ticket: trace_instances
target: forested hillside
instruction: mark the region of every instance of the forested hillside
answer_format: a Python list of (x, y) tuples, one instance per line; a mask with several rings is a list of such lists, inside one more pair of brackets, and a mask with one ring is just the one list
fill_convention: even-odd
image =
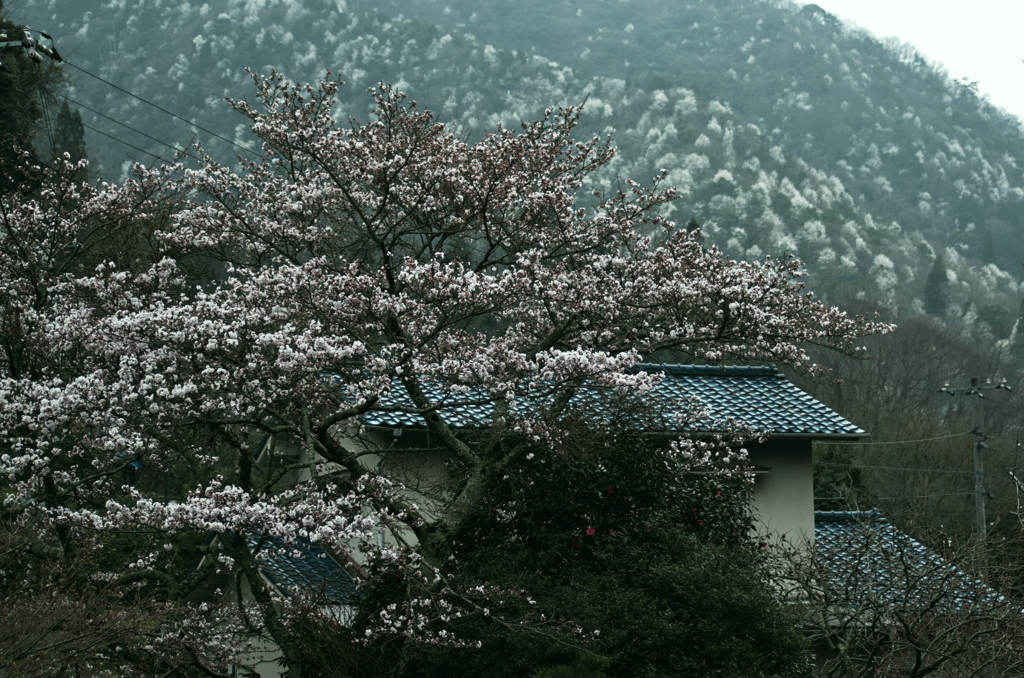
[[(47, 566), (1, 590), (0, 665), (5, 665), (3, 624), (27, 634), (72, 628), (71, 651), (99, 627), (64, 615), (106, 581), (94, 599), (120, 675), (232, 675), (248, 660), (252, 637), (273, 638), (291, 675), (476, 676), (500, 666), (510, 677), (584, 671), (573, 648), (613, 658), (588, 673), (631, 678), (642, 675), (805, 676), (809, 660), (792, 607), (775, 600), (776, 546), (755, 536), (749, 498), (737, 478), (749, 430), (726, 418), (723, 438), (705, 439), (707, 411), (679, 418), (680, 441), (650, 454), (650, 437), (615, 433), (664, 419), (636, 362), (782, 365), (791, 381), (867, 432), (813, 442), (814, 509), (879, 510), (897, 527), (1008, 596), (1024, 596), (1024, 473), (1020, 472), (1024, 373), (1024, 135), (1022, 124), (904, 44), (846, 27), (819, 7), (780, 0), (610, 0), (498, 3), (470, 0), (26, 0), (0, 2), (4, 65), (0, 78), (0, 195), (3, 199), (0, 370), (0, 493), (16, 522), (0, 522), (0, 570), (19, 573), (38, 558)], [(296, 556), (299, 539), (366, 556), (344, 567), (365, 592), (349, 599), (323, 590), (298, 607), (263, 585), (265, 564)], [(936, 654), (977, 664), (962, 676), (996, 665), (967, 646), (979, 639), (1015, 658), (993, 674), (1017, 675), (1019, 604), (1006, 617), (972, 618), (946, 635), (951, 615), (903, 630), (937, 634)], [(623, 396), (612, 417), (587, 392)], [(835, 639), (835, 606), (824, 596), (825, 638)], [(405, 452), (446, 463), (435, 470), (396, 459)], [(242, 606), (242, 573), (249, 582), (260, 620)], [(340, 601), (354, 602), (350, 632), (338, 625)], [(31, 611), (64, 589), (49, 617)], [(69, 663), (44, 652), (42, 660), (63, 676)], [(237, 601), (213, 586), (234, 576)], [(479, 429), (463, 413), (490, 407)], [(199, 591), (218, 608), (191, 608)]]
[[(817, 6), (735, 0), (683, 5), (649, 0), (499, 4), (475, 0), (437, 1), (222, 0), (203, 4), (157, 0), (29, 0), (24, 10), (32, 22), (50, 32), (71, 62), (242, 146), (252, 143), (244, 120), (228, 113), (223, 97), (248, 98), (253, 90), (242, 69), (279, 70), (294, 81), (312, 81), (329, 70), (349, 82), (346, 113), (364, 117), (371, 100), (361, 90), (380, 81), (392, 83), (470, 136), (540, 116), (550, 107), (587, 102), (580, 137), (610, 134), (620, 155), (599, 181), (607, 189), (628, 177), (646, 182), (663, 168), (684, 197), (674, 205), (674, 219), (701, 223), (709, 240), (739, 258), (795, 254), (807, 263), (810, 287), (834, 300), (858, 291), (908, 310), (921, 309), (926, 279), (938, 256), (948, 271), (953, 314), (988, 317), (996, 335), (1006, 336), (1019, 299), (1021, 202), (1024, 198), (1024, 144), (1019, 121), (979, 98), (970, 83), (954, 82), (905, 44), (886, 43), (845, 27)], [(168, 159), (174, 151), (153, 139), (181, 148), (193, 139), (226, 156), (239, 150), (83, 73), (69, 67), (74, 85), (70, 98), (147, 134), (148, 138), (83, 109), (87, 125)], [(111, 178), (123, 171), (126, 154), (147, 162), (153, 158), (90, 131), (89, 148), (99, 174)]]

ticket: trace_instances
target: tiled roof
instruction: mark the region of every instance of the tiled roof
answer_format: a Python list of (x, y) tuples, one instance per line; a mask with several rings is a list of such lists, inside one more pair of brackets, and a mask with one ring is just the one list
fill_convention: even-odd
[(770, 430), (777, 434), (815, 435), (825, 437), (860, 437), (867, 433), (843, 418), (826, 406), (788, 381), (774, 366), (748, 367), (665, 365), (644, 364), (638, 367), (646, 372), (662, 372), (666, 375), (652, 394), (656, 399), (683, 402), (695, 395), (715, 418), (734, 418), (757, 430)]
[[(343, 604), (352, 600), (356, 594), (356, 582), (331, 556), (313, 542), (300, 538), (289, 544), (285, 544), (280, 538), (265, 539), (263, 548), (268, 550), (269, 559), (263, 563), (261, 569), (271, 582), (284, 589), (295, 587), (305, 590), (323, 594), (326, 603), (335, 604)], [(254, 548), (257, 544), (256, 537), (249, 537), (250, 547)]]
[[(801, 436), (854, 438), (864, 436), (865, 432), (789, 382), (774, 366), (705, 366), (642, 364), (635, 369), (664, 375), (660, 383), (647, 397), (648, 410), (658, 415), (644, 419), (642, 426), (637, 416), (634, 422), (642, 428), (678, 432), (713, 432), (724, 429), (721, 419), (735, 419), (759, 431), (771, 430), (775, 436)], [(452, 426), (469, 428), (487, 425), (493, 411), (484, 392), (459, 395), (461, 401), (477, 400), (472, 404), (462, 404), (440, 409), (441, 416)], [(364, 423), (371, 426), (416, 428), (424, 425), (422, 418), (411, 413), (374, 411), (364, 416)], [(595, 389), (581, 389), (572, 404), (591, 414), (602, 410), (602, 403), (611, 403), (612, 397), (607, 392)], [(691, 417), (684, 426), (675, 425), (671, 414), (693, 412), (695, 397), (712, 415), (693, 422)], [(411, 402), (400, 383), (396, 382), (391, 394), (380, 403), (386, 406), (411, 407)], [(435, 388), (430, 394), (439, 402), (454, 401), (455, 396), (447, 396)], [(528, 402), (519, 406), (522, 411), (529, 407)]]
[(869, 511), (815, 511), (815, 550), (822, 571), (826, 573), (828, 587), (839, 593), (844, 592), (854, 600), (877, 600), (888, 605), (901, 607), (934, 605), (946, 611), (963, 610), (979, 605), (1003, 603), (1004, 598), (979, 580), (951, 564), (916, 540), (892, 526), (875, 508)]

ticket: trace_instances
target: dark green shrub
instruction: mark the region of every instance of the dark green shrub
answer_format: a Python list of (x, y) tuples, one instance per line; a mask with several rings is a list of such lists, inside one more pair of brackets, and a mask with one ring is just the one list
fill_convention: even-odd
[(474, 649), (412, 648), (400, 673), (405, 678), (569, 676), (583, 656), (596, 655), (605, 661), (600, 669), (607, 678), (686, 677), (784, 677), (809, 675), (808, 651), (794, 612), (775, 597), (759, 546), (751, 541), (746, 485), (698, 475), (679, 478), (638, 435), (623, 435), (602, 445), (543, 458), (536, 454), (491, 483), (492, 510), (457, 540), (452, 556), (463, 582), (487, 581), (524, 594), (512, 595), (488, 616), (473, 617), (453, 626), (456, 635), (482, 645)]

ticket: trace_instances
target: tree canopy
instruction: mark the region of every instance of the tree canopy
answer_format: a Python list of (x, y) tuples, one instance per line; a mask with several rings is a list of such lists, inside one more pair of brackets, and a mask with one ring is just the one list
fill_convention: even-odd
[[(65, 83), (64, 73), (57, 66), (61, 58), (51, 47), (41, 44), (42, 34), (15, 23), (8, 16), (4, 4), (0, 1), (0, 32), (4, 37), (0, 41), (5, 47), (0, 50), (0, 160), (5, 166), (4, 183), (0, 185), (0, 191), (14, 190), (32, 181), (32, 173), (17, 174), (17, 168), (21, 166), (18, 156), (26, 151), (35, 152), (43, 159), (68, 153), (72, 161), (76, 162), (86, 157), (84, 129), (80, 113), (71, 111), (66, 99), (58, 109), (55, 100)], [(86, 179), (84, 166), (80, 178)]]
[[(274, 639), (293, 678), (306, 672), (297, 607), (261, 578), (259, 568), (304, 539), (337, 554), (361, 549), (367, 562), (406, 582), (360, 620), (365, 637), (451, 644), (454, 621), (507, 594), (481, 586), (458, 589), (445, 577), (445, 558), (475, 524), (497, 477), (522, 465), (527, 449), (557, 456), (588, 414), (575, 396), (590, 389), (627, 408), (653, 386), (658, 376), (630, 369), (656, 351), (704, 361), (777, 361), (820, 372), (804, 350), (808, 342), (857, 353), (857, 337), (886, 328), (821, 305), (802, 291), (794, 259), (735, 262), (660, 215), (674, 191), (627, 181), (621, 189), (577, 200), (585, 178), (614, 157), (607, 142), (572, 138), (580, 110), (559, 109), (517, 131), (500, 129), (470, 144), (402, 95), (384, 85), (374, 90), (375, 117), (343, 127), (331, 117), (339, 81), (299, 87), (276, 74), (255, 78), (257, 99), (232, 103), (262, 141), (262, 157), (233, 169), (204, 154), (200, 166), (135, 167), (131, 180), (98, 188), (73, 182), (76, 164), (41, 169), (41, 189), (4, 195), (0, 223), (0, 442), (5, 518), (34, 529), (17, 533), (23, 557), (77, 559), (127, 600), (154, 600), (164, 606), (146, 641), (108, 654), (107, 665), (221, 672), (240, 659), (254, 636)], [(363, 423), (372, 414), (417, 416), (451, 464), (445, 500), (423, 511), (385, 470), (366, 461), (376, 451)], [(735, 454), (714, 442), (680, 439), (649, 453), (677, 477)], [(198, 605), (205, 584), (218, 575), (251, 586), (252, 605)], [(472, 405), (489, 411), (489, 425), (466, 432), (447, 415)], [(283, 466), (259, 462), (267, 439), (302, 450)]]

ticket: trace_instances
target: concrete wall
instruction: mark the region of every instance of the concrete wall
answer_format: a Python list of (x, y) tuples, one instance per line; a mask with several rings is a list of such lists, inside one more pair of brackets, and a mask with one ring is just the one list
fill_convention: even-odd
[[(758, 468), (753, 489), (753, 509), (766, 539), (774, 541), (783, 539), (794, 545), (813, 544), (814, 532), (812, 457), (810, 440), (770, 440), (749, 446), (750, 463)], [(429, 434), (421, 430), (399, 432), (377, 429), (363, 432), (345, 441), (347, 447), (358, 454), (364, 466), (384, 472), (406, 486), (406, 496), (420, 507), (428, 517), (445, 502), (449, 475), (445, 466), (446, 453), (433, 446)], [(245, 664), (253, 665), (259, 678), (279, 678), (282, 670), (277, 661), (281, 653), (272, 642), (264, 641), (245, 658)], [(296, 441), (275, 441), (278, 454), (305, 463), (305, 455)], [(414, 544), (416, 540), (411, 530), (400, 535), (382, 534), (381, 538), (390, 543), (402, 540)], [(304, 468), (289, 478), (291, 482), (308, 479), (308, 471)], [(357, 563), (362, 560), (353, 543), (352, 555)], [(243, 597), (250, 598), (247, 582), (243, 582)], [(234, 587), (225, 587), (229, 599), (233, 597)]]
[(749, 450), (751, 463), (763, 471), (756, 474), (753, 492), (753, 508), (765, 534), (774, 541), (785, 537), (790, 544), (813, 543), (814, 531), (813, 475), (812, 466), (811, 442), (807, 440), (776, 441), (770, 440), (763, 444), (750, 446)]
[[(774, 540), (784, 538), (792, 544), (813, 543), (814, 535), (812, 458), (810, 439), (770, 440), (749, 446), (750, 463), (758, 468), (753, 489), (753, 508), (764, 534)], [(360, 455), (360, 461), (366, 468), (381, 471), (406, 487), (405, 494), (429, 520), (446, 501), (449, 480), (445, 462), (449, 454), (435, 446), (429, 434), (422, 430), (405, 430), (374, 429), (364, 430), (345, 441), (346, 447)], [(306, 462), (305, 455), (297, 441), (282, 439), (274, 442), (275, 454), (290, 457), (290, 461)], [(309, 470), (303, 469), (287, 478), (288, 483), (308, 479)], [(416, 540), (410, 533), (406, 538)]]
[[(814, 529), (813, 472), (810, 439), (770, 440), (749, 446), (750, 462), (761, 470), (755, 476), (753, 492), (753, 509), (764, 534), (772, 540), (784, 538), (792, 544), (813, 543)], [(376, 431), (362, 439), (369, 453), (362, 460), (367, 467), (383, 471), (406, 486), (406, 495), (422, 509), (427, 517), (445, 502), (448, 478), (444, 463), (449, 454), (433, 447), (427, 432), (409, 430), (396, 437), (389, 432)]]
[(359, 461), (367, 468), (381, 472), (395, 482), (404, 486), (404, 496), (414, 503), (427, 520), (431, 519), (448, 500), (449, 477), (445, 462), (451, 456), (449, 452), (434, 445), (429, 434), (421, 430), (405, 430), (399, 436), (389, 432), (377, 430), (368, 432), (361, 437), (360, 443), (366, 451)]

